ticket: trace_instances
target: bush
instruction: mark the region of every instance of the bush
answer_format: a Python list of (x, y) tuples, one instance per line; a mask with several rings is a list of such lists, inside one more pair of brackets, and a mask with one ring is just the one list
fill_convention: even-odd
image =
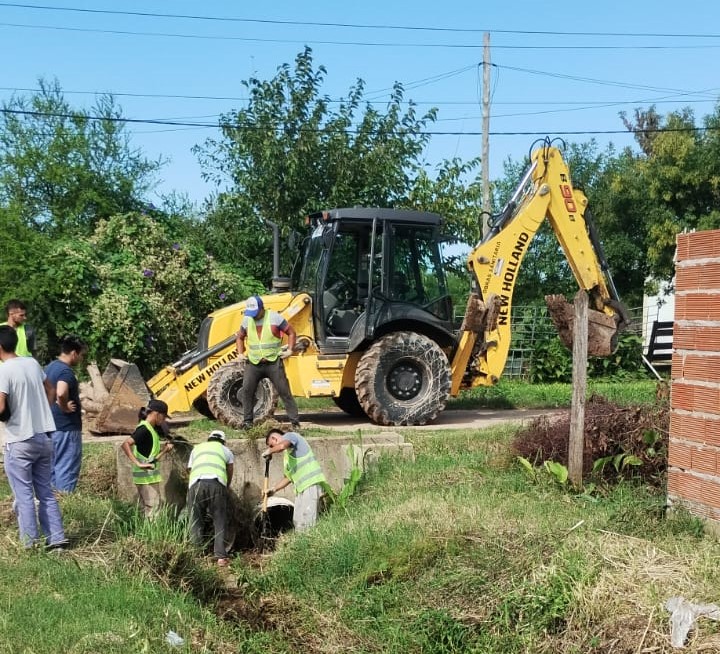
[[(610, 357), (590, 357), (588, 363), (588, 374), (589, 378), (622, 379), (641, 379), (649, 377), (642, 363), (642, 340), (638, 335), (631, 333), (622, 333), (619, 338), (616, 351)], [(530, 382), (570, 382), (572, 378), (572, 354), (561, 342), (558, 336), (545, 335), (535, 342), (530, 369)]]
[(92, 237), (58, 241), (44, 262), (41, 281), (45, 300), (37, 300), (37, 311), (44, 314), (42, 322), (55, 331), (54, 337), (73, 331), (87, 340), (89, 345), (88, 360), (96, 359), (101, 366), (114, 357), (136, 362), (144, 374), (152, 373), (192, 346), (201, 320), (210, 312), (226, 304), (239, 301), (260, 288), (256, 281), (247, 282), (241, 272), (218, 264), (198, 246), (188, 241), (175, 241), (160, 222), (147, 214), (132, 213), (100, 221)]

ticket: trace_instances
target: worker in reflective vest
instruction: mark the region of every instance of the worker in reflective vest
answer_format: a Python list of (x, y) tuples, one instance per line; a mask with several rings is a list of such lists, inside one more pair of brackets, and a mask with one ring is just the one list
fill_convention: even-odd
[(156, 514), (161, 502), (161, 493), (160, 486), (162, 478), (157, 461), (174, 447), (171, 441), (161, 445), (159, 431), (163, 431), (162, 426), (168, 416), (168, 405), (163, 401), (151, 398), (146, 408), (140, 413), (145, 416), (139, 423), (132, 436), (122, 443), (121, 447), (131, 462), (132, 468), (133, 481), (137, 488), (140, 501), (145, 516), (151, 518)]
[(266, 440), (267, 449), (262, 453), (263, 458), (271, 457), (273, 454), (283, 452), (284, 460), (284, 476), (282, 480), (267, 490), (267, 496), (271, 496), (293, 483), (296, 494), (293, 516), (293, 523), (296, 530), (300, 531), (315, 525), (317, 521), (319, 502), (327, 485), (327, 481), (317, 460), (308, 442), (297, 432), (289, 432), (285, 433), (279, 429), (273, 428), (267, 433)]
[[(240, 361), (247, 356), (247, 364), (244, 369), (242, 390), (243, 420), (242, 429), (249, 429), (253, 423), (253, 413), (255, 392), (260, 381), (265, 378), (269, 379), (275, 387), (282, 401), (293, 429), (299, 429), (299, 414), (297, 405), (291, 391), (282, 360), (291, 355), (296, 343), (296, 331), (279, 313), (265, 308), (262, 298), (253, 295), (246, 302), (242, 322), (236, 337), (236, 346)], [(288, 348), (281, 348), (284, 333), (288, 338)]]
[(190, 524), (190, 537), (194, 545), (202, 547), (211, 540), (205, 532), (205, 524), (210, 520), (213, 525), (213, 552), (219, 566), (227, 566), (229, 562), (225, 541), (228, 503), (228, 488), (233, 476), (234, 455), (225, 445), (226, 440), (225, 433), (220, 430), (213, 430), (208, 437), (208, 441), (197, 445), (193, 448), (188, 463), (190, 472), (187, 502)]
[(25, 324), (26, 318), (26, 306), (22, 301), (15, 299), (8, 301), (5, 307), (7, 319), (0, 325), (9, 325), (15, 329), (18, 337), (18, 343), (15, 352), (17, 356), (32, 356), (35, 348), (35, 335), (32, 327)]

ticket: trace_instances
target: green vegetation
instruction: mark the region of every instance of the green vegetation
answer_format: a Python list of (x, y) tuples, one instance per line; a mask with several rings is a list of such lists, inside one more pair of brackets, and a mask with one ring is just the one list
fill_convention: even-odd
[[(6, 484), (0, 487), (0, 535), (5, 543), (0, 553), (0, 652), (102, 652), (106, 654), (166, 651), (165, 636), (170, 629), (186, 640), (180, 652), (309, 653), (331, 652), (460, 653), (565, 653), (621, 651), (671, 652), (664, 601), (675, 594), (700, 602), (713, 601), (720, 576), (717, 565), (720, 543), (704, 535), (701, 523), (680, 510), (665, 516), (665, 493), (636, 482), (598, 483), (592, 494), (574, 495), (551, 474), (529, 476), (509, 449), (517, 430), (511, 426), (480, 431), (403, 431), (415, 449), (415, 461), (383, 458), (344, 501), (331, 506), (313, 531), (282, 536), (274, 555), (237, 554), (228, 573), (220, 571), (187, 545), (183, 524), (167, 514), (153, 524), (142, 521), (132, 507), (116, 500), (108, 481), (112, 478), (114, 447), (89, 446), (79, 492), (61, 499), (73, 548), (61, 555), (19, 550)], [(718, 635), (717, 623), (701, 622), (692, 647), (710, 647)]]
[[(648, 372), (641, 363), (642, 349), (642, 339), (635, 333), (624, 333), (620, 335), (617, 348), (611, 356), (591, 357), (588, 363), (588, 375), (589, 379), (618, 380), (639, 380), (648, 378)], [(562, 344), (557, 334), (553, 331), (539, 337), (533, 345), (533, 352), (530, 369), (529, 380), (535, 382), (572, 382), (572, 352)]]
[[(490, 387), (480, 387), (462, 392), (457, 398), (450, 399), (447, 406), (451, 409), (494, 408), (499, 409), (522, 408), (553, 408), (570, 406), (572, 396), (572, 385), (568, 383), (540, 383), (530, 384), (526, 382), (505, 379), (501, 379), (497, 385)], [(588, 395), (595, 393), (619, 405), (644, 404), (651, 404), (655, 402), (657, 390), (657, 382), (650, 380), (629, 381), (621, 383), (599, 380), (595, 380), (588, 383)]]

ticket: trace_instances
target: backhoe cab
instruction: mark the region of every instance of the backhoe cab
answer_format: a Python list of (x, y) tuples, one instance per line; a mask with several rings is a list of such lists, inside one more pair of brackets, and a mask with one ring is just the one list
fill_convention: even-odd
[[(281, 313), (299, 335), (295, 353), (283, 361), (293, 395), (303, 397), (331, 397), (342, 410), (382, 425), (421, 425), (433, 420), (444, 408), (448, 397), (463, 388), (496, 383), (502, 373), (510, 346), (512, 294), (522, 260), (542, 221), (548, 219), (568, 259), (580, 287), (589, 292), (592, 317), (590, 354), (610, 355), (625, 318), (590, 219), (585, 196), (571, 186), (569, 171), (559, 151), (547, 144), (533, 153), (531, 167), (487, 236), (470, 253), (467, 264), (472, 277), (472, 287), (461, 329), (456, 330), (440, 250), (442, 219), (436, 214), (414, 211), (366, 208), (334, 209), (309, 216), (310, 233), (289, 285), (280, 286), (263, 298), (265, 307)], [(243, 421), (241, 392), (245, 363), (236, 359), (235, 334), (241, 322), (244, 302), (214, 311), (201, 325), (197, 346), (147, 382), (152, 394), (168, 403), (171, 414), (196, 409), (231, 426), (240, 427)], [(255, 397), (254, 415), (257, 422), (273, 414), (278, 397), (267, 379), (259, 387)], [(572, 332), (572, 313), (564, 299), (555, 297), (551, 310), (566, 343)]]

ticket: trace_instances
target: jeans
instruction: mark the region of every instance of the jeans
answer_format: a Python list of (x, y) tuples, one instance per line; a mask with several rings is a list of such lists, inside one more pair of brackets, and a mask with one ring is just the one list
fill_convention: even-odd
[[(60, 509), (51, 486), (51, 471), (53, 451), (52, 442), (46, 433), (38, 433), (23, 441), (6, 443), (4, 465), (6, 474), (15, 498), (16, 512), (21, 541), (28, 548), (41, 541), (38, 522), (49, 546), (61, 544), (66, 542)], [(39, 502), (36, 510), (35, 497)]]
[(219, 559), (228, 557), (225, 545), (225, 537), (227, 514), (227, 489), (218, 479), (199, 479), (188, 490), (187, 501), (190, 525), (190, 537), (193, 544), (198, 547), (203, 547), (209, 540), (206, 534), (205, 525), (211, 519), (213, 526), (213, 544), (214, 556)]
[(242, 400), (245, 424), (251, 424), (253, 420), (254, 398), (258, 383), (264, 378), (268, 378), (275, 387), (285, 407), (290, 422), (294, 424), (299, 422), (299, 414), (296, 402), (292, 394), (282, 361), (278, 359), (273, 362), (253, 364), (248, 361), (245, 369), (242, 390)]
[(63, 492), (71, 492), (75, 490), (79, 479), (82, 457), (82, 432), (78, 431), (58, 431), (50, 432), (53, 446), (53, 462), (51, 483), (53, 488)]

